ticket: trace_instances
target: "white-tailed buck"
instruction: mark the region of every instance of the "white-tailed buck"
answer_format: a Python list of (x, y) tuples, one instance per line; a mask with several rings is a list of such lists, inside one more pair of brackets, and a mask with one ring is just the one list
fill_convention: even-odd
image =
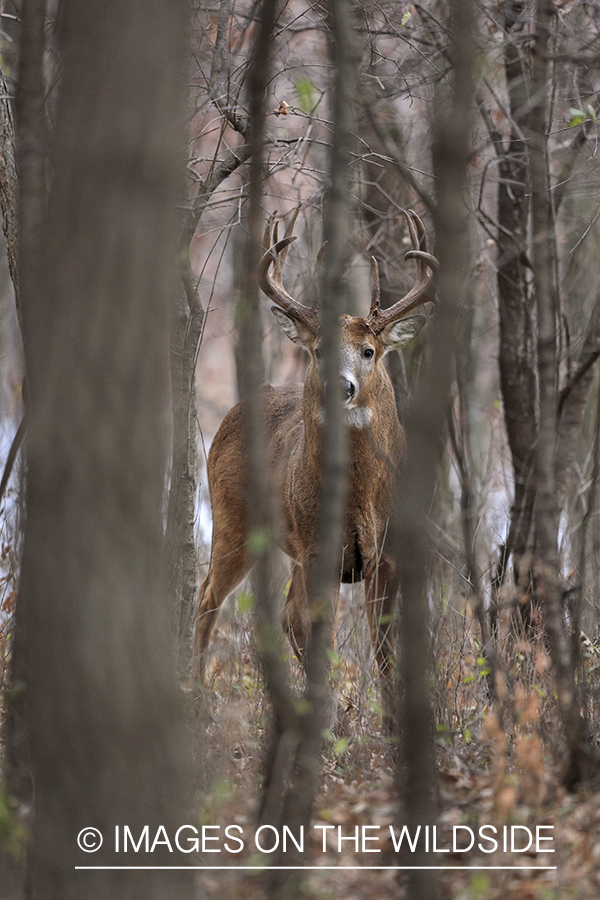
[[(390, 308), (381, 309), (377, 263), (373, 259), (373, 284), (371, 305), (367, 318), (345, 315), (340, 318), (340, 360), (345, 412), (349, 428), (349, 485), (340, 579), (344, 583), (365, 581), (366, 607), (374, 651), (382, 684), (384, 705), (389, 713), (394, 706), (391, 693), (392, 623), (395, 598), (389, 593), (394, 567), (384, 545), (395, 496), (397, 472), (403, 457), (404, 435), (398, 418), (393, 388), (382, 360), (387, 352), (404, 346), (420, 331), (425, 319), (408, 315), (430, 298), (431, 269), (437, 262), (427, 251), (424, 225), (412, 210), (406, 214), (413, 249), (405, 255), (417, 261), (417, 279), (411, 290)], [(307, 307), (294, 300), (283, 287), (282, 272), (288, 245), (295, 239), (288, 233), (278, 242), (276, 227), (273, 233), (274, 245), (264, 254), (259, 267), (259, 286), (276, 305), (271, 309), (286, 335), (311, 355), (304, 385), (264, 386), (264, 393), (269, 465), (274, 476), (282, 511), (281, 547), (292, 560), (291, 580), (285, 607), (285, 625), (294, 649), (301, 653), (311, 630), (305, 577), (316, 554), (322, 469), (321, 448), (324, 390), (321, 368), (319, 312), (317, 306)], [(210, 572), (200, 588), (200, 600), (195, 626), (195, 650), (199, 676), (203, 679), (207, 647), (221, 604), (249, 571), (252, 560), (247, 548), (246, 519), (246, 479), (242, 406), (238, 405), (227, 414), (214, 439), (208, 457), (208, 473), (213, 515), (213, 534)]]

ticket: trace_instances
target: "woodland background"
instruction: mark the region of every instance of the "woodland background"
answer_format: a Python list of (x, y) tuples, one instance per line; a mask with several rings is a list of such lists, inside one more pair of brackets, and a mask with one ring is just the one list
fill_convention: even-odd
[[(3, 785), (0, 795), (0, 897), (268, 896), (427, 897), (593, 898), (600, 887), (600, 829), (598, 715), (600, 521), (597, 485), (600, 460), (599, 324), (600, 186), (598, 169), (599, 7), (595, 2), (433, 0), (423, 4), (221, 0), (217, 2), (106, 0), (101, 11), (89, 0), (4, 0), (1, 9), (1, 199), (6, 242), (1, 267), (1, 424), (5, 458), (26, 407), (27, 436), (1, 502), (0, 656)], [(414, 277), (403, 209), (418, 211), (440, 263), (435, 307), (420, 339), (388, 362), (409, 444), (393, 536), (400, 574), (398, 736), (384, 738), (360, 586), (342, 589), (333, 651), (323, 641), (309, 681), (287, 653), (274, 665), (251, 623), (256, 616), (275, 616), (289, 576), (271, 545), (259, 552), (258, 576), (227, 602), (214, 635), (206, 695), (193, 683), (191, 631), (198, 586), (210, 558), (210, 510), (206, 485), (206, 451), (226, 411), (261, 382), (301, 381), (306, 361), (278, 331), (252, 277), (267, 217), (288, 221), (300, 209), (285, 274), (288, 292), (307, 303), (323, 278), (315, 262), (324, 236), (330, 240), (325, 265), (346, 272), (323, 301), (344, 312), (367, 313), (371, 255), (380, 262), (383, 306), (405, 293)], [(556, 854), (518, 859), (521, 871), (362, 871), (253, 874), (232, 872), (74, 873), (80, 828), (151, 825), (309, 822), (328, 824), (552, 824)], [(284, 697), (295, 699), (288, 736), (273, 731), (270, 709)], [(430, 863), (426, 855), (396, 856), (388, 843), (380, 857), (387, 865)], [(269, 493), (260, 455), (250, 454), (259, 498)], [(475, 853), (455, 865), (507, 865)], [(335, 858), (342, 864), (372, 863), (348, 852)], [(328, 684), (336, 703), (314, 704)], [(107, 847), (92, 862), (115, 863)], [(265, 526), (258, 503), (254, 528)]]

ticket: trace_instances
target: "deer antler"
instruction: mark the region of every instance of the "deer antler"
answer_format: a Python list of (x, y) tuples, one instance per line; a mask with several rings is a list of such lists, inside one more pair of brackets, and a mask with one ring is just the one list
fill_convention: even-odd
[[(278, 241), (278, 224), (274, 221), (276, 213), (270, 217), (264, 231), (263, 245), (266, 249), (258, 268), (258, 282), (261, 289), (276, 305), (316, 333), (319, 325), (319, 314), (316, 306), (307, 307), (295, 300), (288, 294), (283, 285), (282, 278), (283, 267), (287, 253), (287, 248), (296, 238), (292, 233), (299, 210), (299, 206), (288, 225), (283, 239)], [(272, 264), (274, 270), (272, 276), (269, 271)]]
[(380, 306), (380, 288), (377, 261), (372, 258), (373, 270), (373, 285), (371, 305), (367, 321), (368, 326), (374, 334), (378, 334), (388, 325), (406, 316), (416, 308), (429, 300), (434, 300), (430, 293), (430, 284), (433, 274), (432, 270), (437, 268), (438, 262), (436, 258), (428, 252), (427, 247), (425, 228), (421, 219), (413, 210), (404, 211), (407, 222), (413, 248), (405, 254), (405, 259), (417, 259), (417, 279), (414, 285), (406, 295), (386, 310), (382, 310)]

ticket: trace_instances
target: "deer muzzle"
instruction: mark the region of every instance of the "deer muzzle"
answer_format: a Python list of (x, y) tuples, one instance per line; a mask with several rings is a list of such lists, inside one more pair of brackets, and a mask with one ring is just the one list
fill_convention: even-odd
[(345, 402), (349, 402), (353, 399), (356, 394), (357, 390), (356, 385), (345, 377), (341, 375), (343, 398)]

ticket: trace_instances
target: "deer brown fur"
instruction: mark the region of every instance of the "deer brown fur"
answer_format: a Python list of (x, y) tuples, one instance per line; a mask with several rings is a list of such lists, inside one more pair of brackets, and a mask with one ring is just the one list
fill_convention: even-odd
[[(408, 294), (387, 310), (380, 310), (378, 268), (373, 260), (373, 294), (368, 318), (343, 315), (340, 320), (340, 364), (349, 436), (349, 485), (340, 573), (342, 583), (365, 581), (366, 608), (373, 647), (382, 685), (384, 705), (390, 713), (393, 705), (390, 665), (393, 657), (392, 623), (395, 599), (390, 592), (394, 566), (384, 546), (394, 502), (398, 468), (403, 460), (404, 434), (398, 418), (393, 388), (382, 360), (386, 352), (404, 346), (418, 333), (425, 319), (407, 316), (418, 306), (430, 299), (430, 270), (437, 262), (427, 251), (424, 226), (412, 211), (406, 216), (414, 249), (406, 255), (417, 260), (418, 276), (416, 284)], [(318, 520), (321, 494), (323, 394), (320, 366), (318, 309), (304, 307), (286, 293), (280, 276), (291, 235), (287, 234), (265, 253), (258, 276), (262, 289), (277, 305), (272, 310), (287, 336), (308, 351), (310, 358), (304, 385), (263, 386), (270, 469), (282, 511), (281, 547), (293, 562), (284, 616), (286, 629), (295, 650), (301, 655), (311, 630), (306, 578), (317, 551)], [(195, 629), (195, 650), (199, 675), (203, 678), (208, 642), (222, 603), (250, 569), (251, 561), (246, 542), (246, 482), (242, 403), (228, 413), (214, 438), (207, 461), (213, 516), (213, 534), (210, 572), (202, 584)], [(273, 264), (276, 269), (274, 278), (268, 272)]]

